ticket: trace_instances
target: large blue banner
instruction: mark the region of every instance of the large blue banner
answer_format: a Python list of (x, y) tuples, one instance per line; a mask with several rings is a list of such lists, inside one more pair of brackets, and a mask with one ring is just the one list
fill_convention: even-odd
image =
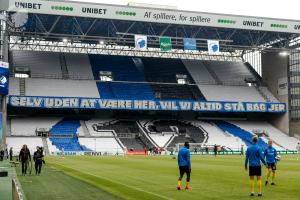
[(140, 100), (112, 99), (88, 98), (66, 97), (52, 97), (30, 96), (9, 96), (9, 105), (16, 107), (45, 108), (68, 109), (66, 108), (75, 109), (95, 109), (118, 110), (142, 110), (185, 111), (208, 112), (260, 112), (281, 113), (286, 112), (286, 104), (284, 103), (249, 102), (233, 102), (211, 101), (201, 101), (179, 100)]
[(8, 94), (9, 78), (9, 70), (8, 63), (2, 62), (0, 60), (0, 95), (6, 95)]

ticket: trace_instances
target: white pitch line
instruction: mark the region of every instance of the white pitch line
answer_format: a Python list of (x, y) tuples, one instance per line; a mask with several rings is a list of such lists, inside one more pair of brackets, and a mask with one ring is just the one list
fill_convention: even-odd
[[(158, 194), (153, 192), (144, 190), (137, 187), (124, 184), (120, 182), (114, 180), (114, 181), (111, 180), (111, 179), (104, 177), (103, 176), (99, 177), (93, 174), (86, 172), (80, 172), (86, 174), (99, 178), (105, 179), (107, 181), (113, 182), (126, 187), (130, 187), (129, 188), (133, 189), (146, 193), (159, 197), (163, 199), (170, 200), (174, 200), (174, 199)], [(63, 167), (71, 169), (76, 171), (80, 171), (79, 170), (71, 167), (66, 167), (65, 165), (59, 164), (55, 162), (54, 163), (56, 164)]]

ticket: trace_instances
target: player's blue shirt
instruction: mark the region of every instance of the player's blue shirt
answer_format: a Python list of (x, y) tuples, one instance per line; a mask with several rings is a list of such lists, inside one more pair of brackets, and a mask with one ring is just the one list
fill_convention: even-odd
[(275, 163), (277, 162), (276, 157), (277, 157), (277, 153), (276, 149), (272, 147), (268, 147), (265, 151), (264, 153), (264, 157), (265, 157), (267, 163)]
[(267, 164), (266, 163), (264, 159), (264, 156), (261, 149), (257, 144), (253, 144), (248, 147), (246, 152), (245, 167), (247, 167), (249, 162), (249, 166), (261, 166), (260, 160), (263, 164)]
[(184, 147), (180, 149), (178, 153), (178, 165), (181, 166), (187, 166), (191, 167), (190, 154), (190, 150), (188, 148)]

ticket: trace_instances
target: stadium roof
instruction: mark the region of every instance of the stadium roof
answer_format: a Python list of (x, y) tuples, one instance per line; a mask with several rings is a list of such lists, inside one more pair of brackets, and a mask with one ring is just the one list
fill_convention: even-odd
[(142, 34), (148, 36), (148, 46), (156, 48), (159, 47), (159, 37), (165, 36), (172, 37), (172, 44), (174, 48), (182, 49), (183, 44), (182, 38), (197, 38), (198, 50), (202, 50), (206, 48), (206, 41), (210, 39), (221, 41), (222, 51), (228, 52), (237, 50), (262, 49), (295, 49), (298, 45), (298, 39), (300, 35), (300, 21), (244, 16), (198, 12), (192, 12), (179, 10), (152, 8), (127, 6), (68, 1), (15, 0), (0, 0), (0, 9), (8, 11), (8, 34), (12, 36), (22, 36), (23, 41), (30, 38), (55, 41), (64, 38), (74, 42), (96, 43), (104, 40), (106, 44), (134, 46), (133, 34)]

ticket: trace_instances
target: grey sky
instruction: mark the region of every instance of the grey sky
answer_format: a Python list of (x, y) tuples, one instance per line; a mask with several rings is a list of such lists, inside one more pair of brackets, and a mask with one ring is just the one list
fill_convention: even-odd
[(168, 5), (173, 5), (178, 7), (178, 9), (184, 10), (197, 11), (210, 12), (232, 14), (245, 15), (267, 17), (278, 18), (293, 19), (300, 20), (300, 0), (246, 0), (186, 0), (72, 0), (75, 1), (94, 2), (99, 3), (116, 4), (125, 5), (129, 2), (157, 4)]

